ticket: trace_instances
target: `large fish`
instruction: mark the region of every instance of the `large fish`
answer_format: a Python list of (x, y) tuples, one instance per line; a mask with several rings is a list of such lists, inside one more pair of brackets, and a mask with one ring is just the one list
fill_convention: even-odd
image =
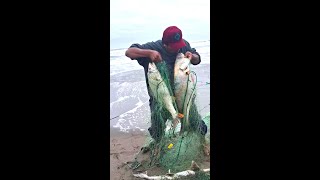
[(174, 92), (178, 109), (178, 113), (182, 113), (184, 115), (184, 119), (181, 123), (181, 132), (184, 130), (188, 129), (189, 125), (190, 125), (189, 118), (189, 114), (190, 108), (192, 104), (194, 102), (196, 91), (195, 85), (196, 83), (194, 74), (190, 73), (190, 59), (186, 58), (183, 53), (179, 53), (176, 58), (174, 69)]
[(160, 73), (157, 68), (155, 64), (152, 62), (153, 63), (149, 63), (147, 75), (150, 88), (154, 96), (158, 103), (165, 107), (170, 113), (172, 117), (172, 124), (174, 130), (175, 128), (180, 121), (181, 116), (178, 113), (174, 107), (173, 103), (174, 101), (173, 97), (170, 94), (168, 88), (162, 78)]

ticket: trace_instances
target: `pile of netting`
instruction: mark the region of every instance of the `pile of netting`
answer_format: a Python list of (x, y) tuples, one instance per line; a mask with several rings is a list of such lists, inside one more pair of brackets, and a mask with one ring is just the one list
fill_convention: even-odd
[[(210, 144), (210, 133), (209, 129), (210, 125), (210, 112), (205, 115), (205, 117), (201, 117), (198, 111), (197, 106), (196, 98), (194, 95), (191, 99), (185, 99), (185, 103), (191, 103), (189, 118), (190, 120), (190, 128), (186, 129), (180, 134), (181, 122), (173, 131), (168, 129), (167, 123), (171, 122), (172, 118), (171, 114), (168, 111), (162, 104), (156, 103), (153, 104), (152, 118), (151, 118), (157, 130), (157, 139), (155, 140), (149, 136), (145, 145), (149, 150), (150, 158), (147, 163), (141, 164), (145, 170), (156, 166), (162, 168), (166, 171), (177, 172), (184, 171), (190, 169), (191, 161), (202, 162), (204, 158), (204, 146)], [(164, 61), (161, 63), (157, 63), (157, 67), (163, 80), (161, 83), (165, 83), (169, 90), (170, 96), (174, 97), (172, 79), (169, 75), (166, 63)], [(204, 121), (208, 129), (206, 129), (207, 133), (204, 135), (200, 127), (202, 121)], [(192, 89), (196, 90), (196, 83), (191, 83), (187, 85), (194, 86)], [(192, 75), (196, 77), (195, 73), (191, 71), (190, 76)], [(173, 99), (175, 108), (177, 109), (177, 105)], [(198, 178), (201, 179), (206, 179), (207, 176), (203, 175), (204, 178)]]

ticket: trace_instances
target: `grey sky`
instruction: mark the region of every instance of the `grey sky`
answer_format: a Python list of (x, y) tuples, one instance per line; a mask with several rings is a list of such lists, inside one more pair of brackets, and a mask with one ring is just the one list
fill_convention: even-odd
[(110, 5), (110, 31), (111, 49), (118, 48), (126, 48), (133, 43), (144, 43), (161, 39), (163, 31), (166, 27), (173, 25), (177, 26), (183, 31), (183, 37), (189, 41), (210, 40), (210, 1), (208, 0), (162, 0), (111, 0)]

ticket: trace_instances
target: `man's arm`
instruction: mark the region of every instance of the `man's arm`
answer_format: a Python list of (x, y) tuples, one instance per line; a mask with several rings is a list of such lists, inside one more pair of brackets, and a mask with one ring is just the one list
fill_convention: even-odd
[(133, 60), (138, 58), (149, 57), (150, 57), (151, 51), (153, 50), (146, 49), (142, 49), (134, 47), (132, 47), (128, 49), (125, 53), (125, 55)]
[(148, 48), (151, 48), (149, 47), (144, 47), (148, 45), (147, 44), (143, 45), (145, 46), (136, 44), (134, 45), (133, 45), (129, 48), (128, 49), (125, 53), (125, 55), (133, 60), (136, 59), (148, 58), (153, 62), (158, 62), (162, 60), (162, 58), (159, 52)]

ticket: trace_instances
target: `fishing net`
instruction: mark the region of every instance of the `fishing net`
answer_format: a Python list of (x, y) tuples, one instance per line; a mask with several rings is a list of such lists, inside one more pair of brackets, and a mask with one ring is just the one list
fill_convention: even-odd
[[(155, 167), (159, 167), (168, 172), (169, 168), (172, 173), (183, 171), (190, 169), (191, 162), (194, 161), (198, 163), (203, 161), (205, 157), (204, 148), (208, 147), (210, 142), (210, 133), (209, 129), (210, 125), (210, 112), (203, 117), (199, 114), (197, 106), (196, 96), (194, 96), (189, 99), (185, 99), (185, 102), (191, 103), (189, 118), (190, 122), (189, 128), (184, 129), (183, 133), (180, 134), (181, 123), (173, 130), (167, 128), (173, 118), (164, 105), (155, 99), (162, 98), (158, 93), (152, 95), (156, 97), (151, 105), (151, 123), (153, 136), (148, 136), (145, 146), (148, 151), (143, 153), (149, 153), (149, 159), (143, 163), (138, 164), (145, 170)], [(160, 73), (163, 81), (159, 83), (165, 83), (169, 90), (170, 96), (174, 97), (173, 86), (172, 79), (174, 78), (170, 76), (166, 63), (163, 60), (161, 63), (157, 63), (156, 65)], [(198, 178), (196, 179), (208, 179), (208, 175), (197, 174)], [(194, 86), (190, 89), (196, 90), (196, 79), (195, 83), (189, 83), (188, 86)], [(196, 78), (196, 74), (192, 72), (188, 75)], [(176, 110), (177, 110), (177, 105), (173, 97), (173, 103)], [(184, 118), (180, 119), (184, 122)], [(205, 124), (208, 129), (203, 126)], [(206, 135), (204, 131), (207, 131)]]

